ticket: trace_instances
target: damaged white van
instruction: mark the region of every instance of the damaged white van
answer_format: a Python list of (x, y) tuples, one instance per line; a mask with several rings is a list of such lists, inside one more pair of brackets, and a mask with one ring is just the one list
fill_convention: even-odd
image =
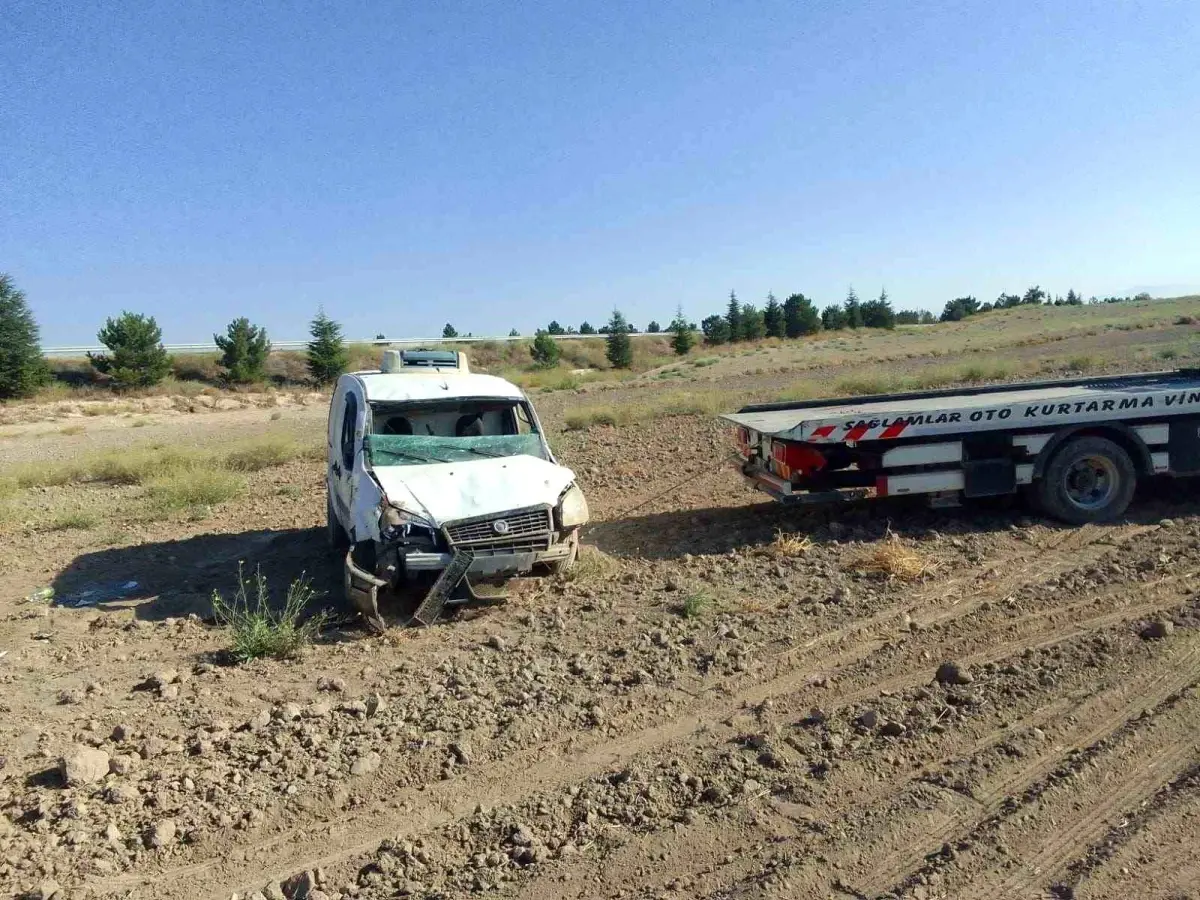
[(344, 374), (337, 383), (328, 421), (328, 531), (333, 546), (345, 550), (345, 582), (348, 599), (374, 627), (384, 627), (378, 608), (378, 591), (399, 587), (421, 573), (441, 573), (453, 564), (464, 569), (454, 575), (491, 579), (527, 573), (538, 567), (558, 573), (573, 565), (578, 554), (579, 530), (589, 519), (588, 506), (571, 470), (556, 463), (530, 401), (518, 387), (498, 377), (470, 373), (464, 354), (444, 351), (385, 351), (381, 370)]

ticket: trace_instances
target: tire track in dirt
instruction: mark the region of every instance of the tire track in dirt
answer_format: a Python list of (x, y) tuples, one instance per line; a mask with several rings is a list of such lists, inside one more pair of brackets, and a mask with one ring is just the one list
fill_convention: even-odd
[[(1107, 856), (1098, 867), (1088, 872), (1073, 888), (1075, 896), (1091, 900), (1123, 900), (1135, 894), (1142, 898), (1184, 896), (1200, 887), (1200, 865), (1193, 838), (1195, 825), (1200, 818), (1200, 799), (1193, 787), (1158, 809), (1126, 838), (1115, 853)], [(1113, 831), (1124, 830), (1127, 824), (1124, 820), (1113, 827)]]
[[(208, 859), (142, 876), (123, 876), (94, 883), (100, 893), (127, 890), (138, 886), (155, 888), (156, 897), (172, 896), (172, 885), (203, 876), (222, 880), (214, 896), (250, 889), (266, 880), (258, 859), (274, 853), (271, 864), (280, 879), (304, 868), (328, 867), (371, 850), (384, 838), (398, 833), (421, 834), (468, 814), (476, 805), (501, 806), (538, 791), (563, 787), (628, 758), (651, 752), (700, 730), (713, 727), (748, 706), (810, 688), (814, 674), (840, 669), (867, 658), (879, 648), (880, 641), (867, 642), (817, 667), (798, 667), (798, 661), (829, 642), (822, 636), (776, 657), (785, 674), (736, 690), (729, 679), (707, 687), (685, 713), (668, 722), (611, 739), (593, 740), (578, 732), (494, 762), (463, 779), (388, 791), (388, 769), (382, 770), (371, 792), (376, 796), (352, 813), (289, 830), (263, 841), (236, 847), (230, 857)], [(1081, 620), (1068, 632), (1044, 626), (962, 659), (965, 664), (976, 665), (1001, 659), (1021, 650), (1050, 645), (1093, 630), (1155, 612), (1178, 601), (1173, 592), (1166, 597)], [(822, 704), (837, 705), (929, 681), (929, 665), (921, 661), (909, 669), (855, 690), (821, 697)], [(1107, 533), (1097, 528), (1074, 539), (1066, 552), (1059, 548), (1073, 533), (1056, 544), (1053, 566), (1064, 571), (1092, 560), (1077, 555), (1078, 545), (1091, 546)], [(1006, 623), (1013, 629), (1095, 603), (1091, 598), (1068, 606), (1035, 612)], [(1154, 528), (1132, 526), (1113, 530), (1118, 543), (1100, 549), (1104, 552)], [(954, 616), (965, 616), (998, 592), (988, 591), (986, 596), (955, 607)], [(896, 618), (911, 600), (870, 617), (872, 623)], [(854, 622), (830, 634), (829, 641), (854, 634), (863, 625)], [(946, 584), (928, 593), (926, 602), (948, 595)], [(1009, 592), (1022, 581), (1019, 577), (1003, 579), (1002, 591)], [(548, 760), (555, 760), (553, 778), (544, 774)], [(302, 833), (323, 831), (321, 838), (301, 838)], [(1179, 575), (1163, 582), (1187, 581), (1191, 575)], [(1045, 565), (1033, 575), (1034, 582), (1044, 577)], [(721, 706), (714, 708), (712, 698), (722, 697)]]
[[(1099, 779), (1103, 784), (1096, 786), (1096, 797), (1081, 811), (1079, 807), (1079, 790), (1073, 785), (1071, 792), (1071, 818), (1065, 821), (1043, 822), (1044, 827), (1034, 836), (1026, 829), (1020, 838), (1028, 844), (1034, 837), (1044, 838), (1041, 849), (1001, 882), (987, 876), (972, 879), (961, 896), (980, 898), (1029, 896), (1060, 880), (1069, 863), (1106, 832), (1114, 815), (1135, 807), (1196, 762), (1200, 751), (1200, 730), (1188, 719), (1200, 709), (1200, 703), (1193, 702), (1183, 713), (1183, 722), (1175, 721), (1150, 754), (1133, 758), (1117, 758), (1113, 753), (1096, 763), (1087, 774), (1090, 779)], [(1049, 818), (1045, 804), (1033, 815)]]
[[(1156, 705), (1187, 684), (1200, 679), (1200, 643), (1180, 655), (1164, 656), (1153, 667), (1132, 681), (1122, 681), (1079, 702), (1060, 698), (1043, 705), (1018, 720), (972, 740), (963, 735), (951, 735), (930, 757), (969, 759), (993, 747), (1019, 731), (1027, 730), (1053, 719), (1071, 707), (1084, 723), (1092, 722), (1098, 713), (1116, 729), (1147, 707)], [(652, 833), (635, 836), (609, 859), (593, 861), (597, 872), (631, 870), (656, 849), (669, 848), (671, 865), (665, 868), (688, 881), (696, 894), (715, 892), (750, 874), (757, 863), (751, 856), (724, 862), (731, 849), (719, 839), (732, 833), (728, 823), (706, 822), (671, 835)], [(922, 779), (906, 772), (883, 781), (845, 806), (836, 798), (804, 809), (805, 818), (827, 823), (831, 827), (876, 808)], [(1060, 744), (997, 785), (979, 801), (994, 809), (1014, 790), (1047, 774), (1059, 763), (1064, 752)], [(774, 802), (754, 811), (754, 818), (773, 827), (764, 830), (761, 838), (800, 837), (795, 825)], [(520, 894), (528, 900), (572, 900), (581, 896), (576, 886), (537, 884), (529, 886)], [(656, 869), (647, 879), (626, 879), (618, 885), (625, 890), (650, 889), (651, 883), (663, 881)], [(811, 849), (848, 870), (853, 861), (823, 847)], [(1100, 734), (1099, 728), (1086, 733), (1082, 723), (1068, 736), (1074, 745)], [(894, 879), (907, 870), (904, 864), (890, 870)], [(917, 856), (904, 861), (910, 865), (922, 859)], [(952, 832), (956, 823), (948, 823), (945, 832)], [(862, 895), (872, 896), (870, 885)]]
[[(1145, 683), (1140, 680), (1121, 686), (1110, 695), (1100, 695), (1083, 704), (1074, 717), (1081, 724), (1074, 728), (1066, 743), (1057, 743), (1046, 751), (1003, 774), (981, 792), (974, 793), (967, 809), (922, 822), (924, 840), (915, 845), (908, 834), (896, 834), (896, 847), (869, 861), (871, 875), (856, 883), (858, 891), (867, 897), (881, 894), (894, 887), (908, 872), (918, 869), (921, 861), (964, 832), (969, 832), (996, 814), (1009, 799), (1045, 778), (1070, 755), (1103, 742), (1143, 713), (1200, 680), (1200, 647), (1193, 646), (1178, 660), (1172, 659), (1168, 671), (1156, 674)], [(1115, 708), (1105, 709), (1112, 701), (1120, 701)]]
[[(1135, 539), (1159, 531), (1158, 525), (1088, 526), (1054, 536), (1048, 543), (1049, 554), (1028, 561), (1021, 551), (1028, 548), (1017, 548), (961, 575), (954, 575), (870, 615), (825, 632), (796, 647), (779, 654), (774, 661), (783, 666), (798, 657), (890, 624), (907, 614), (922, 625), (938, 624), (967, 615), (987, 603), (1005, 599), (1021, 587), (1040, 583), (1051, 577), (1092, 564)], [(923, 620), (917, 616), (930, 608), (941, 612)]]

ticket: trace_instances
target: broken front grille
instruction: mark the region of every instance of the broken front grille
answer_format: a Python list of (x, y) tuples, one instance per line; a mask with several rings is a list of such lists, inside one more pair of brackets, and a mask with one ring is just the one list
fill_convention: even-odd
[[(463, 547), (478, 552), (520, 552), (519, 548), (534, 547), (541, 549), (548, 548), (553, 527), (552, 513), (549, 507), (532, 507), (450, 523), (445, 526), (445, 531), (450, 544), (455, 547)], [(506, 551), (502, 548), (515, 548)]]

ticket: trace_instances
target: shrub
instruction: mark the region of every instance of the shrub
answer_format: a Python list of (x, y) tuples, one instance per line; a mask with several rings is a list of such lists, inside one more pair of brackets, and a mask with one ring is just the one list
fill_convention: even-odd
[(232, 383), (244, 384), (262, 381), (265, 376), (265, 364), (271, 348), (264, 328), (252, 325), (246, 317), (233, 320), (228, 326), (225, 336), (214, 334), (214, 342), (222, 352), (221, 363), (225, 378)]
[(317, 596), (308, 579), (303, 575), (289, 585), (283, 608), (277, 612), (271, 608), (266, 579), (257, 568), (252, 578), (245, 578), (243, 566), (239, 563), (237, 591), (231, 601), (227, 601), (215, 590), (212, 597), (213, 614), (218, 623), (230, 629), (232, 640), (230, 651), (235, 659), (243, 661), (264, 657), (282, 659), (294, 657), (302, 648), (310, 644), (319, 633), (326, 620), (323, 612), (301, 621), (305, 608)]
[(39, 329), (26, 302), (24, 293), (17, 289), (9, 275), (0, 274), (0, 399), (30, 396), (49, 379), (49, 369), (41, 354), (39, 343)]
[(608, 331), (606, 342), (606, 356), (612, 367), (620, 369), (629, 369), (632, 365), (633, 359), (632, 344), (629, 335), (629, 326), (624, 317), (618, 310), (614, 310), (607, 327)]
[(152, 386), (161, 382), (171, 370), (171, 359), (161, 342), (161, 329), (153, 317), (124, 311), (117, 319), (109, 318), (97, 337), (109, 350), (108, 354), (87, 354), (97, 371), (111, 377), (115, 386), (120, 389)]
[(559, 345), (548, 332), (538, 331), (530, 348), (530, 354), (536, 367), (544, 369), (554, 368), (558, 364), (561, 354)]
[(310, 335), (312, 339), (307, 346), (307, 365), (310, 376), (319, 385), (329, 385), (348, 369), (348, 352), (342, 334), (341, 326), (326, 315), (320, 308), (310, 325)]

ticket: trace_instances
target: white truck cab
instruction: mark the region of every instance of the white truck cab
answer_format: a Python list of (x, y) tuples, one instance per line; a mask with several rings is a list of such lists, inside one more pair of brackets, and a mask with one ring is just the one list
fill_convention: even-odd
[(461, 551), (471, 551), (467, 576), (498, 578), (527, 573), (539, 566), (558, 573), (574, 564), (578, 551), (578, 533), (589, 517), (588, 506), (571, 470), (556, 462), (530, 401), (517, 386), (494, 376), (470, 373), (464, 354), (440, 351), (386, 351), (381, 369), (342, 375), (333, 394), (328, 425), (328, 528), (332, 545), (345, 551), (345, 583), (348, 598), (375, 627), (383, 627), (377, 604), (378, 591), (398, 587), (418, 574), (442, 572)]

